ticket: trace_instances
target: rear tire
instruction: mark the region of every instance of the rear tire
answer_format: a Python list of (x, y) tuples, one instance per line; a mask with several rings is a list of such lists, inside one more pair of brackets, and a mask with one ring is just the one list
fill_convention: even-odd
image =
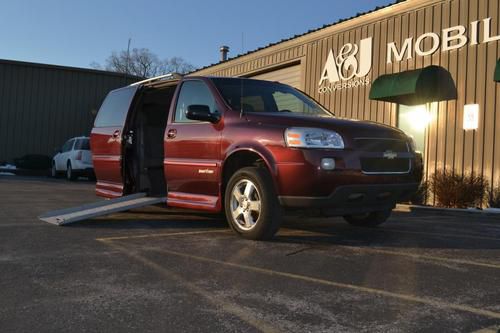
[(278, 230), (281, 224), (282, 216), (281, 208), (274, 187), (272, 179), (266, 169), (257, 167), (245, 167), (235, 172), (226, 186), (224, 202), (226, 219), (234, 232), (244, 238), (254, 240), (262, 240), (271, 239)]
[(379, 211), (358, 215), (349, 215), (343, 217), (349, 224), (356, 226), (363, 227), (376, 227), (385, 222), (390, 217), (392, 210), (385, 210), (383, 211)]
[(77, 176), (73, 170), (70, 161), (68, 161), (67, 166), (66, 175), (66, 179), (72, 181), (76, 180)]

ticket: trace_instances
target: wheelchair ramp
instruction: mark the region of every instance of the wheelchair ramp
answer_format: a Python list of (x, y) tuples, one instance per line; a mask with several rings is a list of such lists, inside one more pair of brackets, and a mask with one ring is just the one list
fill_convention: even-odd
[(39, 216), (40, 220), (56, 225), (65, 225), (84, 220), (96, 217), (103, 216), (114, 213), (165, 202), (166, 202), (166, 197), (150, 197), (145, 193), (138, 193), (109, 200), (105, 200), (94, 203), (84, 205), (65, 209), (48, 212)]

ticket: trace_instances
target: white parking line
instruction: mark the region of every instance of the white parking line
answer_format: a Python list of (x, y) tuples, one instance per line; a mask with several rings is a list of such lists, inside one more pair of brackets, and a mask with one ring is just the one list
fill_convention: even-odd
[(378, 249), (357, 247), (340, 245), (340, 247), (353, 250), (358, 250), (363, 252), (367, 252), (407, 257), (415, 259), (421, 259), (435, 261), (466, 265), (482, 267), (489, 268), (500, 269), (500, 264), (489, 263), (478, 261), (467, 260), (461, 259), (457, 259), (435, 256), (428, 255), (403, 252), (394, 251), (382, 249)]
[[(391, 233), (411, 234), (420, 235), (444, 238), (442, 237), (455, 238), (474, 239), (479, 240), (483, 240), (496, 241), (500, 243), (500, 237), (495, 237), (472, 235), (463, 234), (455, 233), (450, 233), (417, 231), (397, 229), (393, 228), (394, 225), (389, 225), (386, 227), (376, 228), (354, 227), (348, 229), (344, 229), (338, 230), (342, 233), (345, 233), (347, 231), (352, 232), (354, 231), (359, 232), (370, 233), (374, 232), (385, 233)], [(298, 230), (304, 230), (304, 224), (297, 226)], [(328, 235), (326, 232), (324, 235)], [(401, 223), (397, 225), (402, 225)], [(313, 232), (318, 232), (317, 230)]]
[(471, 332), (473, 333), (500, 333), (500, 326), (492, 326), (490, 327), (485, 328), (475, 331)]
[[(482, 267), (487, 268), (500, 269), (500, 263), (489, 263), (485, 262), (461, 259), (457, 259), (423, 254), (419, 254), (400, 251), (395, 251), (377, 248), (361, 247), (338, 244), (330, 245), (320, 242), (300, 239), (305, 244), (316, 245), (318, 248), (310, 248), (313, 250), (329, 250), (333, 247), (337, 248), (368, 253), (372, 253), (406, 257), (414, 259), (428, 260), (458, 264)], [(309, 236), (314, 237), (331, 235), (326, 233), (320, 233), (315, 231), (309, 232), (305, 230), (301, 230), (301, 233), (297, 234), (285, 235), (279, 234), (282, 236), (292, 237)]]
[[(163, 250), (154, 249), (153, 251), (204, 262), (236, 268), (255, 272), (273, 276), (278, 276), (345, 289), (371, 294), (394, 298), (410, 302), (419, 303), (435, 307), (466, 312), (491, 318), (500, 319), (500, 313), (484, 309), (477, 308), (466, 305), (451, 303), (435, 299), (427, 298), (409, 294), (402, 294), (385, 290), (337, 282), (309, 276), (279, 271), (247, 265), (223, 261), (206, 257), (188, 254), (170, 250), (162, 249)], [(227, 229), (212, 230), (186, 232), (124, 236), (101, 238), (95, 239), (115, 248), (128, 255), (162, 272), (164, 268), (144, 257), (134, 253), (130, 253), (126, 248), (113, 243), (113, 241), (157, 237), (163, 237), (202, 234), (223, 233), (231, 232)], [(498, 268), (498, 265), (494, 265), (464, 261), (458, 263), (466, 264), (477, 265), (488, 267)], [(397, 252), (371, 249), (367, 251), (374, 251), (389, 254), (400, 254)], [(435, 260), (450, 261), (446, 258), (427, 256)], [(233, 309), (230, 312), (234, 314), (239, 312)], [(356, 247), (350, 247), (354, 249), (360, 249)], [(299, 230), (300, 234), (305, 231)], [(297, 235), (296, 231), (291, 234)], [(318, 235), (317, 231), (312, 233)], [(273, 330), (269, 326), (266, 330), (268, 329)]]
[(136, 239), (149, 238), (156, 238), (167, 237), (187, 235), (205, 234), (220, 233), (227, 233), (231, 231), (228, 229), (219, 229), (215, 230), (211, 229), (210, 230), (194, 231), (187, 232), (167, 233), (143, 234), (139, 235), (123, 236), (107, 237), (101, 238), (97, 238), (95, 240), (107, 242), (105, 241), (124, 240)]
[[(279, 271), (263, 268), (219, 260), (170, 250), (155, 250), (153, 251), (199, 261), (260, 273), (272, 276), (276, 276), (313, 283), (370, 294), (375, 295), (393, 298), (410, 302), (423, 304), (444, 309), (460, 311), (491, 318), (500, 319), (500, 313), (484, 309), (477, 308), (466, 305), (450, 303), (436, 299), (427, 298), (409, 294), (404, 294), (378, 289), (356, 285), (337, 282), (314, 277)], [(143, 258), (141, 256), (136, 257)]]
[[(125, 247), (115, 244), (109, 240), (101, 241), (129, 257), (153, 269), (166, 278), (173, 280), (182, 285), (191, 292), (205, 298), (210, 303), (220, 308), (227, 313), (231, 314), (248, 324), (263, 332), (278, 333), (282, 331), (267, 322), (260, 319), (258, 315), (254, 314), (250, 309), (241, 307), (234, 303), (226, 300), (217, 295), (199, 287), (195, 284), (188, 281), (181, 276), (136, 253), (128, 251)], [(177, 233), (178, 235), (187, 233)]]

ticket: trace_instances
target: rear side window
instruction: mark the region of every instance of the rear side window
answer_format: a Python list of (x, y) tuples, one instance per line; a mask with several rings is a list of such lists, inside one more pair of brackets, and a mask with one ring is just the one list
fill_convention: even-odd
[(78, 139), (75, 145), (75, 149), (73, 150), (90, 150), (90, 146), (89, 139)]
[(129, 108), (137, 88), (136, 86), (132, 86), (110, 92), (105, 99), (99, 111), (94, 124), (95, 127), (120, 127), (124, 126)]
[(262, 96), (256, 95), (258, 96), (242, 96), (241, 99), (241, 106), (244, 112), (265, 112), (265, 104), (263, 99)]
[(215, 101), (213, 96), (211, 92), (204, 82), (200, 81), (188, 81), (183, 83), (176, 106), (175, 118), (175, 122), (197, 122), (186, 118), (186, 114), (187, 110), (190, 105), (205, 105), (209, 106), (211, 114), (215, 112)]

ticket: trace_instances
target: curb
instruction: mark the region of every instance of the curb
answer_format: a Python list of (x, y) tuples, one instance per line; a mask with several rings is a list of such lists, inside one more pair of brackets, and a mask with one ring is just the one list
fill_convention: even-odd
[(405, 212), (430, 212), (439, 213), (445, 215), (476, 215), (497, 217), (500, 218), (500, 209), (492, 208), (494, 209), (476, 209), (472, 208), (468, 209), (450, 208), (435, 207), (431, 206), (426, 206), (406, 204), (397, 204), (396, 211)]

